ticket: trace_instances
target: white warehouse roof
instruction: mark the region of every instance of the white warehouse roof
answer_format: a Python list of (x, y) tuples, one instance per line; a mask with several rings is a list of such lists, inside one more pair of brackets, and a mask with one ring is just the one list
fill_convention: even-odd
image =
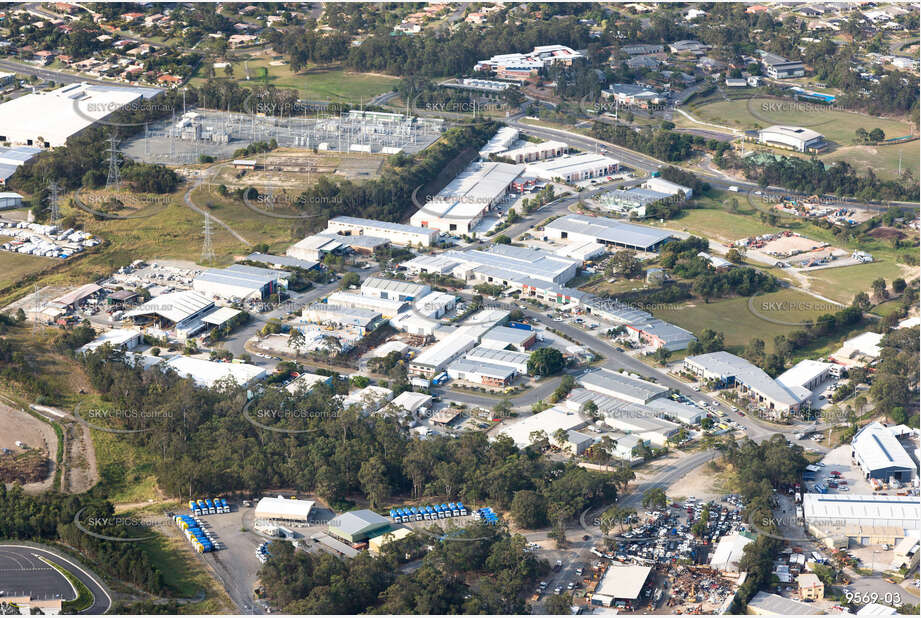
[(531, 444), (530, 433), (537, 431), (544, 431), (549, 439), (556, 431), (560, 429), (567, 431), (578, 429), (586, 425), (586, 421), (578, 414), (567, 412), (562, 406), (555, 406), (544, 411), (522, 419), (502, 429), (498, 434), (509, 436), (519, 448), (523, 448)]
[(257, 366), (244, 363), (225, 363), (183, 356), (177, 356), (165, 362), (164, 366), (173, 369), (182, 377), (191, 377), (199, 386), (212, 387), (219, 381), (228, 377), (234, 380), (238, 385), (245, 386), (264, 377), (266, 373), (265, 369)]
[(548, 230), (557, 230), (581, 237), (586, 237), (601, 243), (611, 243), (646, 250), (651, 250), (673, 236), (670, 232), (649, 227), (625, 223), (615, 220), (602, 217), (590, 217), (582, 215), (568, 215), (552, 221), (544, 227)]
[(306, 523), (309, 519), (310, 513), (315, 503), (311, 501), (295, 499), (287, 499), (280, 497), (275, 498), (271, 497), (264, 497), (256, 504), (255, 515), (255, 519), (278, 519), (296, 521)]
[(139, 307), (126, 313), (125, 317), (131, 317), (149, 315), (157, 315), (174, 323), (178, 323), (213, 305), (212, 301), (193, 291), (181, 291), (161, 295), (151, 299)]
[(884, 470), (890, 468), (916, 469), (914, 462), (899, 442), (890, 429), (878, 422), (873, 422), (860, 429), (852, 440), (852, 447), (865, 468), (869, 470)]
[(803, 496), (804, 517), (808, 520), (817, 520), (821, 522), (836, 523), (864, 523), (868, 525), (902, 527), (907, 529), (916, 528), (921, 515), (921, 505), (916, 496), (903, 496), (872, 494), (826, 494), (808, 493)]
[(0, 135), (7, 141), (22, 143), (41, 137), (52, 146), (63, 146), (68, 138), (110, 115), (118, 109), (144, 98), (151, 98), (163, 91), (155, 88), (134, 88), (79, 83), (68, 85), (49, 92), (35, 92), (0, 104)]

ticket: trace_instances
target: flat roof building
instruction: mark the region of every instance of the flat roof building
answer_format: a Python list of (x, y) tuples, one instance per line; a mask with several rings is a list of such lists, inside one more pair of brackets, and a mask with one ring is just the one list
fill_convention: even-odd
[(602, 217), (590, 217), (582, 215), (567, 215), (545, 225), (545, 235), (556, 240), (568, 240), (585, 242), (592, 241), (600, 244), (634, 249), (640, 251), (655, 251), (663, 244), (674, 237), (669, 232), (649, 227), (626, 223)]
[(646, 566), (611, 564), (605, 572), (591, 596), (592, 605), (613, 606), (623, 605), (629, 608), (638, 601), (641, 592), (649, 578), (653, 568)]
[(119, 109), (157, 96), (163, 90), (152, 88), (121, 87), (81, 83), (73, 83), (49, 92), (34, 92), (11, 100), (0, 105), (0, 141), (45, 148), (64, 146), (68, 138), (79, 133), (96, 123), (108, 117)]
[(342, 235), (366, 235), (374, 237), (385, 238), (393, 244), (404, 246), (412, 245), (428, 247), (436, 243), (438, 236), (438, 230), (412, 225), (384, 222), (368, 219), (344, 216), (340, 216), (329, 220), (327, 224), (327, 232)]
[(332, 377), (318, 374), (308, 373), (301, 373), (297, 378), (285, 386), (285, 390), (292, 394), (297, 394), (301, 392), (309, 392), (319, 384), (332, 385)]
[(439, 319), (447, 313), (455, 308), (457, 301), (457, 297), (451, 294), (438, 291), (434, 291), (413, 302), (413, 311), (423, 317), (431, 319)]
[(444, 339), (434, 344), (411, 360), (409, 368), (410, 373), (427, 377), (432, 377), (442, 371), (452, 362), (476, 346), (478, 342), (477, 337), (469, 330), (461, 328)]
[(524, 418), (502, 428), (498, 433), (510, 437), (520, 449), (533, 444), (531, 435), (535, 432), (542, 431), (549, 437), (559, 430), (568, 431), (576, 430), (583, 427), (588, 423), (580, 415), (566, 410), (561, 406), (555, 406), (539, 413)]
[(829, 379), (832, 370), (835, 366), (834, 364), (808, 359), (804, 359), (777, 377), (776, 381), (790, 388), (804, 388), (810, 391), (814, 391), (819, 386)]
[(762, 51), (758, 51), (761, 56), (761, 62), (768, 77), (775, 79), (784, 79), (804, 76), (805, 72), (805, 67), (803, 63), (799, 61), (791, 61), (775, 54)]
[(792, 149), (801, 152), (815, 152), (823, 150), (827, 145), (823, 135), (813, 130), (801, 127), (774, 125), (758, 131), (758, 143)]
[(14, 174), (16, 170), (41, 152), (40, 148), (25, 146), (17, 146), (9, 148), (0, 147), (0, 186), (5, 185), (8, 179)]
[(644, 182), (643, 187), (646, 189), (670, 195), (676, 195), (683, 192), (686, 198), (691, 198), (693, 195), (693, 190), (689, 187), (684, 186), (664, 179), (660, 177), (651, 177)]
[(133, 349), (142, 342), (143, 336), (140, 331), (133, 329), (115, 329), (104, 332), (95, 338), (95, 339), (79, 348), (78, 352), (82, 354), (95, 350), (105, 345), (109, 345), (114, 348), (129, 350)]
[(743, 555), (744, 547), (754, 540), (751, 536), (746, 535), (736, 531), (735, 533), (723, 536), (719, 541), (710, 560), (710, 567), (722, 573), (734, 575), (739, 574), (739, 562)]
[(307, 523), (315, 502), (306, 500), (288, 499), (280, 497), (262, 497), (256, 505), (254, 516), (256, 520), (275, 520)]
[(573, 183), (588, 179), (603, 177), (616, 173), (619, 166), (619, 161), (600, 154), (590, 153), (569, 155), (528, 164), (525, 173), (528, 175), (551, 181), (557, 179), (561, 179), (568, 183)]
[(245, 260), (260, 263), (267, 264), (273, 267), (282, 268), (299, 268), (305, 270), (311, 270), (317, 268), (320, 264), (316, 261), (306, 260), (302, 260), (288, 256), (279, 256), (257, 252), (247, 255)]
[(524, 352), (536, 343), (536, 332), (532, 330), (526, 330), (504, 326), (496, 326), (483, 335), (480, 341), (481, 347), (491, 348), (499, 350), (510, 350)]
[(328, 255), (336, 255), (343, 254), (348, 252), (348, 247), (344, 240), (340, 240), (334, 235), (326, 235), (316, 234), (304, 238), (286, 249), (286, 256), (305, 261), (321, 262)]
[(227, 379), (240, 386), (247, 386), (265, 378), (267, 372), (264, 368), (244, 363), (224, 363), (184, 356), (176, 356), (165, 362), (162, 366), (173, 370), (182, 377), (193, 379), (197, 385), (210, 388), (215, 387), (219, 382)]
[(502, 126), (497, 131), (479, 151), (479, 155), (483, 160), (488, 159), (489, 155), (496, 154), (507, 151), (519, 138), (519, 132), (517, 128), (506, 126)]
[(876, 528), (889, 528), (896, 529), (888, 533), (888, 537), (900, 540), (906, 536), (910, 530), (917, 529), (921, 513), (921, 505), (916, 496), (907, 496), (872, 494), (829, 494), (807, 493), (803, 495), (803, 514), (807, 525), (823, 533), (840, 531), (861, 543), (860, 536), (871, 536), (870, 532)]
[(668, 392), (668, 388), (643, 380), (631, 377), (604, 368), (584, 374), (578, 381), (586, 389), (633, 403), (644, 405)]
[(315, 303), (303, 309), (302, 316), (306, 321), (318, 324), (329, 324), (338, 326), (358, 328), (362, 333), (373, 329), (374, 325), (381, 319), (381, 314), (374, 310), (327, 303)]
[(819, 609), (815, 608), (813, 604), (807, 604), (790, 599), (774, 594), (760, 591), (747, 603), (747, 607), (750, 613), (756, 615), (775, 615), (786, 616), (809, 615), (817, 615), (823, 612)]

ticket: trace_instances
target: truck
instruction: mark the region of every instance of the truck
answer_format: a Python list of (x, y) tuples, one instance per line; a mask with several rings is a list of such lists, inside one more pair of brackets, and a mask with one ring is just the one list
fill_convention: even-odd
[(728, 187), (728, 190), (732, 192), (739, 192), (740, 190), (741, 189), (737, 186), (733, 185)]

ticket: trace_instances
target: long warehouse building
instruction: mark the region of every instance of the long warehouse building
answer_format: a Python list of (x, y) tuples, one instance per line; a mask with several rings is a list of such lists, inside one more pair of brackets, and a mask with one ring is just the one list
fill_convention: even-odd
[(64, 146), (68, 138), (81, 132), (96, 123), (105, 119), (123, 107), (139, 105), (141, 101), (154, 98), (163, 91), (155, 88), (121, 87), (81, 83), (67, 85), (50, 92), (34, 92), (7, 102), (0, 105), (0, 141), (44, 148)]
[(326, 233), (334, 233), (340, 235), (366, 235), (374, 237), (385, 238), (393, 244), (404, 246), (408, 245), (431, 246), (437, 242), (438, 230), (412, 225), (384, 222), (368, 219), (345, 216), (340, 216), (329, 220), (327, 224)]
[(545, 225), (545, 236), (557, 240), (568, 240), (578, 242), (596, 242), (600, 244), (649, 252), (655, 251), (663, 244), (673, 238), (671, 233), (655, 228), (625, 223), (616, 220), (600, 217), (590, 217), (582, 215), (567, 215)]

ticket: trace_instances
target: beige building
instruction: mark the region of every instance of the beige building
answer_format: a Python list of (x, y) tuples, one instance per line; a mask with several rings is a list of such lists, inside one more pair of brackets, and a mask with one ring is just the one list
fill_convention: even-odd
[(811, 600), (818, 601), (824, 599), (824, 585), (817, 575), (810, 573), (802, 573), (797, 577), (798, 590), (800, 598), (804, 600)]

